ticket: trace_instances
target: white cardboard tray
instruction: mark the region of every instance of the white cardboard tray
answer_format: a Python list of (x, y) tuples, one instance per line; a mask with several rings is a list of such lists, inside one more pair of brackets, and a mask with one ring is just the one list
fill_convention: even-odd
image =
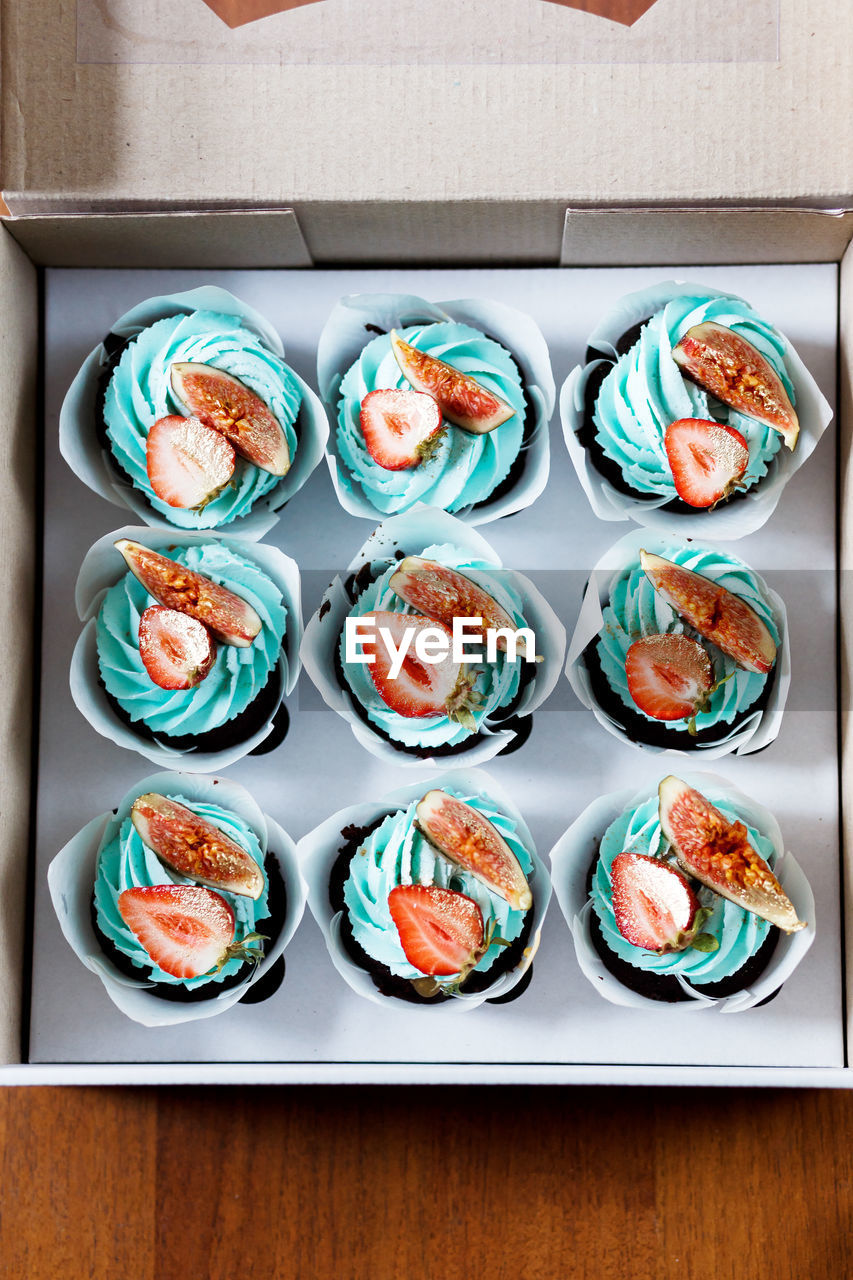
[[(287, 980), (272, 999), (201, 1023), (151, 1030), (130, 1023), (110, 1004), (97, 978), (75, 960), (60, 932), (48, 897), (45, 870), (54, 853), (95, 815), (108, 810), (151, 765), (99, 738), (74, 709), (68, 689), (68, 664), (79, 627), (72, 603), (77, 568), (91, 542), (122, 523), (122, 513), (77, 482), (58, 455), (56, 426), (61, 399), (81, 360), (119, 314), (141, 298), (208, 282), (223, 285), (262, 311), (282, 334), (289, 363), (312, 384), (317, 337), (334, 302), (345, 292), (399, 290), (437, 299), (472, 296), (499, 298), (534, 315), (549, 342), (557, 387), (584, 353), (587, 335), (605, 308), (622, 293), (665, 277), (695, 279), (741, 294), (788, 334), (831, 403), (836, 389), (837, 269), (832, 265), (765, 267), (571, 270), (256, 272), (47, 271), (45, 575), (30, 1054), (32, 1064), (109, 1064), (68, 1067), (61, 1078), (143, 1080), (606, 1081), (835, 1082), (843, 1064), (835, 653), (835, 430), (831, 427), (812, 460), (793, 478), (768, 526), (730, 548), (765, 575), (786, 599), (792, 634), (793, 686), (780, 738), (763, 754), (716, 761), (713, 767), (772, 809), (815, 891), (818, 933), (814, 947), (774, 1002), (743, 1015), (683, 1017), (677, 1007), (643, 1012), (615, 1008), (598, 998), (577, 967), (568, 928), (552, 900), (530, 989), (517, 1001), (455, 1018), (440, 1010), (375, 1006), (356, 997), (335, 973), (309, 912), (287, 951)], [(517, 800), (543, 856), (593, 795), (659, 779), (661, 762), (613, 741), (561, 681), (523, 749), (488, 766)], [(289, 702), (293, 725), (285, 742), (270, 756), (245, 760), (228, 770), (296, 840), (337, 808), (395, 788), (414, 776), (370, 757), (303, 678)], [(530, 574), (571, 631), (588, 569), (627, 528), (595, 520), (568, 462), (557, 421), (553, 421), (551, 481), (533, 508), (482, 530), (506, 563)], [(338, 508), (325, 467), (320, 467), (266, 539), (295, 557), (303, 572), (303, 610), (310, 617), (329, 579), (351, 559), (372, 527)]]

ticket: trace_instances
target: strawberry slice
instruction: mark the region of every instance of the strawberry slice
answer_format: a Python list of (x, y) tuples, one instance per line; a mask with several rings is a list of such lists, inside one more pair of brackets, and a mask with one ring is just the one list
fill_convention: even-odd
[(412, 468), (431, 457), (440, 441), (442, 430), (441, 412), (435, 398), (417, 391), (402, 389), (380, 389), (369, 393), (361, 402), (360, 422), (366, 446), (371, 456), (379, 466), (390, 471)]
[(429, 976), (444, 976), (467, 973), (477, 962), (484, 952), (484, 927), (482, 914), (477, 903), (466, 895), (437, 886), (399, 885), (392, 889), (388, 898), (389, 909), (407, 959), (419, 972)]
[(261, 631), (263, 623), (255, 609), (240, 596), (203, 575), (130, 539), (119, 539), (114, 544), (132, 572), (142, 585), (160, 604), (196, 619), (207, 627), (220, 642), (237, 647), (248, 647)]
[(661, 955), (670, 952), (683, 950), (691, 945), (700, 905), (685, 876), (676, 868), (649, 856), (623, 851), (614, 859), (611, 869), (612, 902), (616, 924), (622, 936), (633, 945)]
[(742, 434), (735, 429), (709, 420), (695, 419), (681, 419), (667, 426), (664, 436), (664, 444), (677, 493), (686, 504), (698, 508), (710, 508), (730, 495), (738, 487), (749, 461), (748, 444)]
[(205, 885), (257, 900), (265, 887), (264, 875), (255, 859), (223, 831), (208, 820), (171, 798), (157, 793), (146, 793), (135, 800), (131, 809), (131, 821), (145, 844), (168, 866), (179, 874)]
[(370, 634), (365, 634), (364, 652), (375, 655), (375, 660), (367, 669), (379, 696), (389, 709), (406, 718), (446, 716), (470, 728), (477, 728), (472, 712), (478, 700), (465, 665), (453, 661), (451, 654), (434, 663), (423, 662), (416, 654), (414, 635), (397, 675), (390, 675), (394, 657), (379, 629), (387, 630), (398, 652), (408, 633), (428, 630), (444, 632), (451, 641), (451, 633), (442, 624), (418, 614), (405, 614), (388, 611), (374, 611), (361, 616), (374, 620), (375, 642), (372, 646)]
[(235, 468), (235, 452), (225, 437), (193, 416), (185, 418), (177, 415), (170, 415), (157, 420), (150, 429), (146, 443), (146, 464), (149, 480), (156, 495), (170, 506), (186, 509), (200, 509), (214, 499), (231, 478)]
[(652, 718), (667, 721), (691, 718), (703, 707), (712, 691), (713, 679), (711, 663), (707, 653), (699, 642), (680, 634), (650, 635), (633, 643), (626, 653), (626, 676), (630, 695), (640, 710)]
[(138, 632), (139, 654), (152, 681), (161, 688), (169, 690), (188, 689), (197, 686), (209, 673), (215, 661), (216, 645), (209, 631), (199, 621), (179, 611), (156, 605), (146, 609), (141, 616)]
[(177, 978), (191, 978), (219, 969), (231, 959), (247, 960), (257, 963), (263, 956), (260, 935), (250, 934), (239, 944), (234, 944), (235, 924), (234, 912), (225, 898), (210, 889), (194, 886), (158, 885), (124, 890), (118, 897), (118, 908), (123, 920), (158, 968)]

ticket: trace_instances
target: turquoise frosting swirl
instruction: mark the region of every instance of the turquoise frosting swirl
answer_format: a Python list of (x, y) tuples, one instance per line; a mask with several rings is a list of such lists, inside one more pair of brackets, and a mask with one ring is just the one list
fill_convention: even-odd
[[(480, 662), (469, 664), (469, 675), (477, 674), (473, 689), (483, 699), (473, 712), (477, 729), (469, 729), (444, 715), (409, 718), (392, 711), (381, 699), (371, 678), (368, 664), (345, 662), (345, 634), (342, 630), (339, 645), (340, 662), (349, 688), (372, 722), (384, 733), (405, 746), (426, 748), (459, 743), (475, 735), (493, 712), (512, 703), (519, 691), (522, 657), (511, 663), (500, 650), (495, 663), (486, 662), (484, 648)], [(483, 561), (472, 559), (469, 554), (450, 544), (437, 544), (426, 547), (420, 554), (426, 559), (434, 560), (458, 570), (482, 587), (506, 610), (517, 628), (526, 626), (521, 598), (512, 581), (512, 575)], [(385, 610), (407, 614), (418, 613), (392, 591), (389, 581), (399, 566), (394, 560), (362, 592), (350, 611), (349, 617), (358, 617), (374, 610)], [(471, 652), (476, 646), (468, 640), (465, 647)]]
[(233, 719), (256, 698), (280, 662), (284, 681), (287, 675), (286, 659), (281, 648), (288, 614), (281, 593), (273, 581), (255, 565), (222, 544), (211, 542), (199, 546), (170, 548), (169, 557), (235, 592), (255, 608), (263, 623), (260, 634), (245, 648), (218, 643), (213, 667), (202, 682), (190, 690), (163, 690), (152, 681), (140, 657), (138, 642), (139, 619), (146, 608), (157, 602), (129, 571), (106, 593), (95, 622), (99, 669), (106, 688), (134, 721), (142, 720), (152, 732), (177, 735), (202, 734)]
[(171, 364), (183, 362), (208, 364), (232, 374), (257, 394), (268, 406), (283, 427), (292, 462), (298, 445), (294, 427), (303, 395), (293, 374), (280, 358), (266, 348), (256, 334), (242, 324), (239, 317), (207, 311), (171, 315), (142, 330), (126, 347), (107, 387), (104, 404), (104, 417), (114, 457), (152, 507), (172, 524), (185, 529), (214, 529), (250, 512), (255, 502), (273, 489), (281, 479), (237, 456), (235, 471), (227, 487), (201, 510), (187, 510), (166, 505), (153, 491), (146, 470), (146, 445), (148, 433), (154, 422), (167, 415), (186, 415), (187, 411), (173, 393), (170, 380)]
[[(702, 930), (718, 938), (719, 950), (712, 952), (701, 952), (692, 948), (663, 955), (648, 952), (628, 942), (618, 930), (612, 905), (611, 868), (614, 860), (623, 850), (653, 856), (666, 844), (659, 823), (658, 798), (656, 793), (648, 799), (624, 811), (605, 831), (593, 877), (590, 897), (606, 944), (619, 958), (644, 971), (680, 975), (696, 985), (721, 981), (734, 973), (760, 949), (771, 927), (768, 922), (695, 882), (694, 888), (702, 906), (712, 908), (712, 913)], [(773, 867), (775, 860), (775, 849), (771, 840), (746, 822), (750, 844)], [(710, 787), (703, 794), (730, 820), (744, 820), (732, 801), (721, 791)]]
[[(658, 726), (682, 732), (688, 729), (688, 720), (662, 722), (646, 715), (633, 700), (628, 689), (625, 667), (626, 654), (631, 644), (645, 636), (668, 633), (684, 634), (701, 642), (710, 656), (715, 681), (725, 680), (711, 696), (707, 708), (696, 715), (697, 730), (733, 723), (760, 698), (775, 668), (767, 675), (747, 671), (688, 625), (654, 588), (637, 561), (615, 574), (610, 586), (609, 604), (602, 610), (603, 624), (596, 646), (603, 673), (610, 686), (627, 708)], [(655, 550), (657, 554), (706, 577), (735, 594), (751, 606), (766, 625), (778, 647), (781, 640), (778, 626), (756, 575), (743, 562), (723, 552), (699, 546), (673, 542)]]
[[(496, 936), (511, 942), (520, 936), (527, 913), (515, 909), (480, 881), (439, 854), (414, 826), (418, 800), (389, 815), (367, 838), (352, 859), (343, 897), (356, 942), (375, 960), (388, 968), (395, 976), (414, 980), (424, 975), (407, 960), (387, 902), (393, 887), (403, 884), (434, 885), (460, 892), (476, 901), (482, 913), (486, 935), (491, 928)], [(445, 791), (480, 811), (497, 829), (517, 858), (526, 876), (530, 877), (533, 867), (532, 858), (519, 837), (513, 820), (498, 811), (487, 798), (444, 787)], [(488, 971), (504, 949), (492, 944), (475, 967), (477, 971)], [(453, 983), (455, 975), (435, 979), (441, 986)]]
[(793, 404), (796, 395), (785, 364), (786, 341), (774, 327), (760, 318), (747, 303), (735, 298), (698, 296), (675, 297), (652, 316), (629, 351), (618, 359), (601, 384), (594, 411), (597, 441), (607, 456), (620, 466), (627, 482), (640, 492), (672, 500), (678, 497), (664, 446), (664, 431), (669, 424), (683, 418), (699, 418), (719, 421), (738, 430), (748, 442), (749, 460), (742, 482), (749, 489), (763, 477), (783, 440), (778, 432), (722, 404), (704, 390), (682, 376), (671, 352), (689, 328), (711, 320), (742, 335), (766, 357), (782, 380)]
[(449, 321), (409, 327), (399, 331), (407, 343), (469, 375), (512, 406), (516, 414), (490, 433), (475, 435), (450, 424), (433, 457), (415, 467), (393, 472), (378, 466), (367, 450), (360, 424), (361, 402), (369, 392), (383, 388), (410, 388), (394, 357), (389, 335), (382, 335), (369, 342), (341, 381), (336, 440), (343, 467), (342, 481), (349, 486), (358, 485), (367, 499), (383, 514), (400, 513), (420, 502), (455, 512), (485, 500), (508, 474), (521, 449), (526, 408), (519, 370), (507, 350), (472, 326)]
[[(113, 945), (145, 973), (144, 977), (158, 983), (184, 986), (191, 989), (210, 983), (218, 983), (238, 972), (245, 961), (230, 959), (217, 974), (208, 973), (189, 979), (181, 979), (164, 972), (154, 962), (122, 918), (118, 905), (118, 896), (127, 889), (163, 885), (190, 885), (198, 883), (168, 868), (142, 840), (128, 815), (120, 824), (113, 822), (113, 830), (99, 851), (94, 891), (98, 927)], [(267, 876), (264, 867), (264, 855), (255, 833), (242, 818), (213, 804), (200, 802), (169, 793), (169, 797), (212, 823), (244, 849), (256, 862), (264, 874), (264, 889), (257, 900), (218, 889), (214, 890), (230, 904), (235, 916), (235, 942), (239, 943), (258, 928), (259, 922), (269, 917)]]

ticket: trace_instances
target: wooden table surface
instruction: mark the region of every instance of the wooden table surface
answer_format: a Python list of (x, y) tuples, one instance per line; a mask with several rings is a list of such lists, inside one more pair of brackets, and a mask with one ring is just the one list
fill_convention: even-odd
[(0, 1206), (0, 1272), (5, 1280), (339, 1280), (564, 1280), (683, 1280), (844, 1280), (853, 1273), (849, 1245), (853, 1196), (853, 1094), (840, 1091), (461, 1088), (349, 1088), (0, 1089), (3, 1164)]

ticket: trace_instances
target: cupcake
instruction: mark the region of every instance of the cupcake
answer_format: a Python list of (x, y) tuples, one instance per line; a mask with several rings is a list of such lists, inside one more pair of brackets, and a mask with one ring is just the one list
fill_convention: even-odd
[(616, 1004), (647, 1008), (652, 1002), (679, 1003), (690, 1008), (715, 1005), (729, 1012), (750, 1008), (771, 996), (796, 967), (814, 939), (814, 902), (809, 885), (791, 854), (786, 852), (778, 825), (769, 812), (718, 777), (704, 773), (684, 779), (666, 776), (657, 790), (609, 795), (593, 803), (564, 835), (550, 855), (555, 892), (572, 931), (578, 960), (586, 977), (604, 997)]
[(477, 299), (434, 304), (415, 296), (381, 294), (348, 296), (337, 305), (324, 329), (318, 349), (318, 377), (321, 394), (335, 415), (336, 427), (327, 455), (334, 486), (346, 511), (370, 519), (406, 512), (419, 502), (446, 510), (473, 524), (484, 523), (528, 506), (543, 490), (549, 469), (548, 425), (556, 398), (547, 347), (537, 325), (527, 316), (501, 304)]
[(784, 603), (751, 568), (729, 553), (695, 543), (636, 532), (618, 541), (593, 570), (569, 650), (567, 675), (576, 694), (606, 730), (630, 744), (655, 750), (702, 751), (710, 758), (731, 752), (744, 754), (762, 749), (777, 737), (790, 682), (790, 659)]
[(88, 552), (78, 578), (76, 600), (79, 615), (86, 625), (72, 655), (71, 692), (77, 707), (99, 733), (158, 762), (168, 764), (191, 753), (193, 768), (202, 772), (232, 763), (248, 752), (271, 749), (286, 733), (287, 715), (281, 699), (294, 688), (298, 674), (301, 616), (298, 569), (293, 561), (275, 549), (208, 534), (183, 534), (178, 542), (164, 530), (126, 528), (102, 538)]
[[(450, 757), (479, 762), (521, 745), (530, 732), (532, 714), (552, 692), (564, 660), (565, 632), (552, 610), (525, 576), (503, 568), (491, 547), (472, 529), (441, 510), (421, 508), (383, 522), (359, 552), (346, 579), (336, 578), (307, 626), (301, 652), (304, 667), (328, 705), (350, 723), (354, 735), (374, 754), (397, 765)], [(416, 649), (422, 632), (444, 640), (445, 656), (430, 663)], [(468, 624), (464, 662), (454, 658), (454, 629), (472, 617), (483, 621)]]
[(146, 523), (195, 530), (223, 528), (245, 536), (260, 537), (275, 523), (277, 510), (304, 484), (322, 456), (329, 429), (321, 403), (307, 385), (284, 361), (280, 339), (263, 317), (222, 289), (210, 287), (148, 300), (124, 315), (86, 360), (68, 392), (60, 414), (60, 448), (67, 462), (86, 484), (109, 500), (130, 508)]
[(164, 1025), (215, 1015), (246, 998), (253, 1002), (276, 989), (284, 970), (283, 952), (301, 917), (306, 893), (295, 862), (295, 845), (276, 823), (264, 816), (243, 787), (224, 779), (163, 772), (136, 785), (113, 812), (91, 822), (54, 858), (47, 873), (52, 900), (65, 937), (84, 964), (99, 976), (113, 1002), (131, 1018), (146, 1025)]
[(755, 530), (769, 518), (788, 479), (811, 453), (832, 415), (827, 403), (789, 341), (743, 299), (705, 286), (669, 282), (625, 296), (590, 336), (586, 365), (575, 369), (561, 391), (561, 413), (567, 449), (597, 516), (611, 520), (630, 519), (671, 534), (701, 522), (711, 537), (737, 538)]
[(457, 771), (395, 793), (378, 802), (364, 803), (336, 814), (300, 841), (297, 854), (309, 884), (309, 906), (324, 934), (333, 964), (356, 992), (380, 1003), (390, 997), (413, 1003), (464, 1009), (519, 993), (520, 982), (530, 971), (550, 893), (548, 877), (521, 816), (487, 776), (476, 771)]

